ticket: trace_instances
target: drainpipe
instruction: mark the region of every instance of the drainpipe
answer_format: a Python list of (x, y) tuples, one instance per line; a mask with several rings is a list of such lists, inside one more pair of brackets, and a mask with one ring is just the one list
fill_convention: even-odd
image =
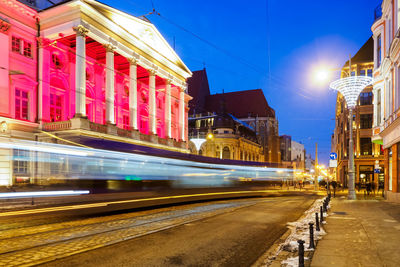
[(38, 116), (40, 111), (39, 110), (39, 91), (38, 93), (39, 84), (41, 81), (39, 79), (39, 47), (41, 44), (39, 37), (40, 39), (40, 25), (39, 18), (36, 18), (37, 35), (36, 46), (36, 57), (37, 61), (36, 68), (36, 74), (37, 86), (36, 101), (37, 107), (36, 122), (40, 123), (39, 122), (39, 118)]

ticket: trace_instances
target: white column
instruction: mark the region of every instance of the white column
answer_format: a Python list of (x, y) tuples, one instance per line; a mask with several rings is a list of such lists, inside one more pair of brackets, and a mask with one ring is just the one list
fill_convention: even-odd
[(150, 133), (155, 134), (156, 134), (156, 107), (155, 90), (156, 86), (155, 71), (151, 70), (149, 72), (149, 120), (150, 123), (149, 126)]
[(184, 100), (185, 94), (184, 90), (182, 89), (180, 90), (179, 105), (179, 113), (180, 127), (181, 125), (180, 132), (180, 139), (184, 141), (185, 141), (185, 104)]
[(166, 89), (165, 93), (166, 91), (165, 98), (166, 96), (165, 103), (165, 118), (166, 136), (169, 138), (171, 138), (171, 81), (169, 80), (167, 80)]
[(136, 60), (132, 59), (131, 61), (130, 59), (130, 66), (129, 73), (130, 77), (129, 94), (129, 99), (130, 119), (130, 125), (131, 129), (135, 129), (136, 130), (138, 129), (137, 114), (137, 65)]
[(186, 141), (185, 132), (186, 123), (185, 122), (185, 91), (184, 89), (180, 89), (179, 98), (179, 123), (181, 127), (180, 130), (179, 136), (181, 140)]
[(106, 50), (106, 123), (115, 124), (115, 120), (114, 101), (115, 96), (114, 87), (114, 81), (115, 77), (114, 68), (114, 48), (112, 45), (108, 44), (106, 45), (104, 45), (104, 46)]
[(86, 58), (85, 45), (85, 38), (88, 31), (86, 28), (80, 25), (74, 28), (76, 35), (76, 51), (75, 84), (76, 95), (75, 106), (75, 117), (86, 116), (86, 63), (85, 56)]

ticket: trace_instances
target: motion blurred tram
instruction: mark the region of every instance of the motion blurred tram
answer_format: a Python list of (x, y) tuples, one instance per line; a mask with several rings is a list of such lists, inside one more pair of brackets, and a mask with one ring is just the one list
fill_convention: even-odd
[(73, 146), (4, 138), (0, 138), (0, 149), (8, 149), (13, 151), (12, 161), (17, 165), (28, 161), (31, 166), (29, 175), (31, 183), (43, 185), (53, 185), (68, 186), (81, 189), (88, 189), (93, 193), (98, 193), (124, 191), (162, 190), (181, 189), (197, 189), (234, 188), (259, 189), (293, 180), (293, 170), (274, 166), (266, 163), (229, 160), (224, 160), (174, 152), (160, 156), (155, 156), (159, 152), (141, 150), (128, 144), (122, 147), (114, 146), (114, 150)]

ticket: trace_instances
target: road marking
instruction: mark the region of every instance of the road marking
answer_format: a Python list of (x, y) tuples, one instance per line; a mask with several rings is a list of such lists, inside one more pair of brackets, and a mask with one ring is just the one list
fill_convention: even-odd
[(243, 191), (223, 192), (205, 193), (184, 195), (168, 196), (162, 197), (158, 197), (142, 199), (124, 200), (120, 201), (104, 202), (89, 204), (82, 204), (76, 205), (55, 207), (34, 209), (26, 210), (15, 211), (5, 212), (0, 213), (0, 217), (12, 216), (19, 215), (23, 215), (39, 213), (44, 213), (48, 212), (69, 210), (91, 208), (102, 207), (110, 205), (132, 203), (158, 200), (175, 199), (190, 197), (207, 196), (219, 195), (238, 194), (257, 193), (261, 193), (280, 192), (282, 191), (266, 190), (259, 190), (255, 191)]

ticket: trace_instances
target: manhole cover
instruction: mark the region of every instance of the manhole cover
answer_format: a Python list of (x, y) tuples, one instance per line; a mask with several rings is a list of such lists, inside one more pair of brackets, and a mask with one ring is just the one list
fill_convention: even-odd
[(334, 214), (341, 215), (347, 215), (347, 213), (345, 212), (336, 211), (335, 213), (334, 211)]

